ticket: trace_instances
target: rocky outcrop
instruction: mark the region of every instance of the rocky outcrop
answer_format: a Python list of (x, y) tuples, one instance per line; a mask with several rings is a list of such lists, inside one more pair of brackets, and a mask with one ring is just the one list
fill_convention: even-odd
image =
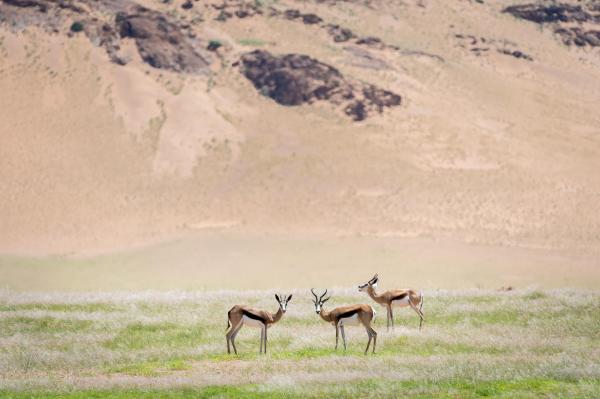
[(583, 9), (581, 5), (574, 5), (562, 3), (541, 4), (528, 4), (505, 7), (504, 12), (512, 15), (518, 18), (540, 23), (563, 22), (584, 22), (589, 21), (594, 18), (590, 13)]
[(600, 25), (600, 3), (592, 1), (582, 4), (554, 3), (546, 4), (542, 3), (536, 4), (528, 4), (505, 7), (504, 12), (512, 15), (517, 18), (541, 24), (550, 24), (554, 26), (554, 33), (558, 35), (564, 44), (570, 46), (574, 45), (580, 47), (600, 47), (600, 31), (596, 29), (590, 29), (590, 25)]
[(128, 62), (120, 55), (121, 39), (126, 38), (134, 39), (141, 58), (152, 67), (170, 70), (178, 72), (197, 73), (205, 71), (209, 65), (209, 59), (204, 57), (199, 50), (202, 46), (180, 25), (166, 14), (143, 7), (129, 0), (104, 0), (100, 2), (93, 0), (74, 1), (70, 0), (3, 0), (0, 4), (0, 21), (23, 27), (33, 25), (41, 27), (49, 31), (59, 33), (67, 21), (71, 27), (64, 33), (70, 36), (83, 32), (95, 45), (104, 47), (112, 62), (123, 64)]
[(134, 38), (140, 55), (145, 62), (156, 68), (167, 69), (179, 72), (197, 73), (205, 69), (210, 64), (194, 47), (182, 31), (180, 27), (168, 19), (162, 13), (139, 6), (128, 12), (121, 12), (117, 14), (115, 24), (121, 38)]
[(250, 80), (259, 92), (286, 106), (295, 106), (307, 103), (311, 104), (317, 101), (325, 101), (343, 109), (344, 113), (356, 121), (362, 121), (375, 112), (380, 113), (386, 108), (397, 106), (401, 104), (401, 97), (393, 92), (379, 88), (373, 85), (349, 81), (335, 68), (306, 55), (294, 54), (287, 54), (278, 56), (262, 50), (256, 50), (242, 55), (239, 64), (243, 75)]
[(520, 59), (531, 61), (533, 61), (532, 57), (526, 53), (516, 48), (517, 44), (507, 40), (500, 40), (467, 34), (455, 34), (454, 38), (459, 47), (463, 48), (476, 56), (480, 56), (494, 52)]

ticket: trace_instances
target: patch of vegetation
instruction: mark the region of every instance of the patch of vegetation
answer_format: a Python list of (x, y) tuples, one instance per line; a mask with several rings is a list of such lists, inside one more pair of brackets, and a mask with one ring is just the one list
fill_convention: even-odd
[(191, 347), (201, 343), (204, 336), (204, 327), (199, 325), (179, 325), (172, 323), (157, 323), (153, 324), (135, 323), (127, 326), (119, 331), (115, 338), (104, 343), (105, 347), (117, 350), (137, 350), (160, 347), (165, 348), (178, 348)]
[(442, 340), (411, 338), (403, 336), (385, 342), (385, 345), (377, 352), (381, 355), (414, 355), (423, 356), (444, 355), (467, 354), (491, 354), (495, 355), (507, 353), (507, 349), (499, 347), (493, 347), (470, 344), (462, 342), (446, 342)]
[(523, 295), (523, 299), (530, 300), (534, 300), (546, 298), (548, 296), (544, 293), (539, 291), (534, 291), (524, 296)]
[(84, 30), (84, 26), (83, 22), (79, 21), (75, 21), (70, 27), (70, 30), (75, 33), (80, 32)]
[(17, 311), (25, 311), (36, 310), (60, 312), (114, 312), (123, 310), (123, 308), (111, 304), (103, 303), (64, 304), (55, 304), (33, 303), (28, 303), (26, 304), (0, 304), (0, 312)]
[(39, 318), (18, 316), (14, 317), (0, 318), (0, 336), (9, 336), (18, 333), (53, 333), (76, 332), (81, 332), (90, 329), (93, 324), (91, 321), (87, 320), (62, 319), (50, 317), (43, 317)]
[(268, 43), (266, 41), (259, 39), (250, 38), (247, 38), (243, 39), (239, 39), (238, 41), (239, 45), (257, 47), (264, 46)]
[(216, 40), (210, 40), (207, 46), (207, 50), (211, 51), (215, 51), (222, 47), (222, 43), (220, 41)]
[(181, 359), (173, 359), (166, 361), (150, 361), (133, 363), (111, 367), (106, 370), (110, 373), (119, 373), (137, 376), (156, 376), (162, 373), (173, 371), (191, 370), (191, 365), (187, 360)]
[(502, 398), (539, 398), (564, 397), (595, 398), (600, 392), (600, 380), (567, 381), (548, 379), (524, 379), (520, 380), (500, 380), (476, 382), (457, 380), (447, 380), (435, 382), (368, 380), (346, 384), (326, 384), (296, 385), (292, 387), (261, 387), (256, 385), (234, 386), (213, 386), (201, 388), (180, 388), (168, 390), (144, 389), (125, 389), (59, 392), (20, 392), (0, 391), (1, 397), (9, 399), (36, 399), (40, 398), (61, 399), (105, 398), (116, 399), (151, 399), (226, 398), (232, 397), (246, 399), (271, 398), (279, 399), (349, 397), (366, 397), (389, 398), (405, 397), (418, 398), (462, 398), (466, 399), (491, 397)]

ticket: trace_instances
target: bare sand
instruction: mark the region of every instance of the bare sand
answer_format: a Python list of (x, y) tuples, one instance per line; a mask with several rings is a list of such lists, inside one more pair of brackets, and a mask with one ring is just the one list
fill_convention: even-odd
[[(71, 38), (34, 28), (0, 26), (0, 284), (17, 289), (237, 288), (355, 284), (376, 270), (400, 285), (439, 287), (526, 285), (598, 287), (600, 243), (600, 56), (597, 51), (565, 47), (550, 31), (501, 13), (504, 1), (373, 2), (373, 7), (346, 2), (335, 5), (278, 1), (280, 7), (298, 8), (349, 28), (362, 36), (374, 35), (403, 49), (399, 52), (357, 49), (334, 43), (325, 32), (301, 23), (258, 16), (221, 23), (210, 18), (191, 28), (200, 38), (220, 40), (228, 48), (209, 76), (180, 74), (151, 68), (140, 60), (132, 41), (123, 46), (131, 61), (125, 67), (111, 63), (104, 51), (79, 34)], [(357, 124), (327, 105), (284, 107), (259, 94), (232, 64), (243, 53), (257, 48), (277, 53), (303, 53), (335, 66), (349, 78), (373, 83), (403, 95), (403, 105)], [(458, 33), (504, 41), (532, 56), (532, 62), (493, 52), (477, 56), (455, 39)], [(173, 15), (187, 22), (204, 7), (183, 14), (178, 1), (169, 6), (143, 2), (159, 9), (174, 7)]]
[(279, 290), (314, 287), (327, 288), (337, 287), (349, 288), (364, 282), (376, 272), (381, 275), (381, 288), (411, 287), (421, 289), (483, 288), (489, 289), (538, 287), (542, 288), (571, 287), (597, 289), (600, 285), (600, 261), (596, 255), (584, 255), (572, 252), (485, 246), (438, 240), (383, 238), (307, 236), (281, 236), (226, 232), (208, 232), (165, 243), (104, 255), (77, 257), (70, 256), (26, 257), (0, 256), (0, 280), (4, 288), (21, 291), (87, 291), (272, 289)]

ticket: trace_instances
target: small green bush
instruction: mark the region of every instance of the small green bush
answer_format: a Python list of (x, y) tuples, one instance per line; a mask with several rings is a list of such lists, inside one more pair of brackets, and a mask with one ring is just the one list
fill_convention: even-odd
[(71, 25), (70, 30), (75, 33), (80, 32), (84, 30), (84, 26), (82, 22), (76, 21)]

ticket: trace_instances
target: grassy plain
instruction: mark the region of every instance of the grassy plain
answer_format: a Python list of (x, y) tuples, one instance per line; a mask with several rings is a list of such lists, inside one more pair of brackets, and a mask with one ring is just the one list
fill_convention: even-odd
[[(333, 350), (335, 335), (333, 327), (320, 320), (314, 312), (308, 290), (295, 291), (285, 318), (270, 330), (268, 355), (258, 356), (259, 331), (244, 327), (238, 337), (239, 356), (225, 354), (226, 311), (235, 303), (244, 303), (275, 311), (276, 303), (270, 291), (190, 291), (115, 293), (36, 293), (0, 291), (0, 398), (64, 398), (107, 397), (111, 398), (272, 397), (278, 398), (348, 396), (357, 397), (599, 397), (600, 390), (600, 292), (584, 290), (517, 290), (508, 292), (474, 289), (425, 292), (426, 322), (422, 331), (418, 331), (418, 318), (408, 309), (397, 310), (396, 331), (386, 331), (383, 309), (376, 307), (378, 314), (375, 325), (378, 335), (377, 353), (373, 356), (362, 355), (367, 336), (362, 328), (355, 327), (347, 331), (349, 346), (346, 352)], [(371, 301), (357, 292), (334, 288), (330, 306)]]

